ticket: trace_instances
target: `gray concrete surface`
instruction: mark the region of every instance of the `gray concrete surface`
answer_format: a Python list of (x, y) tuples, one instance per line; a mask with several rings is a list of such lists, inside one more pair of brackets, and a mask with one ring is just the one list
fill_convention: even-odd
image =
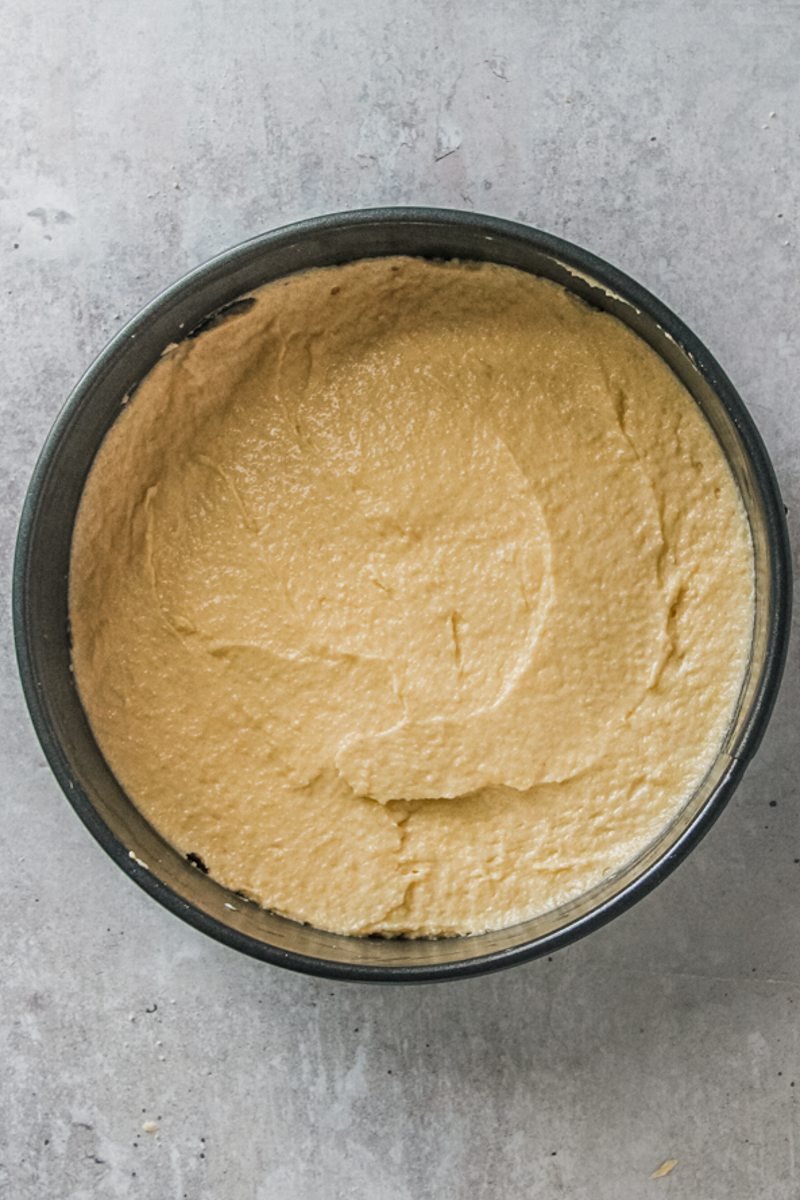
[[(678, 873), (622, 920), (550, 960), (476, 982), (401, 990), (326, 984), (248, 962), (183, 926), (125, 880), (84, 832), (48, 772), (24, 711), (6, 623), (2, 643), (2, 805), (0, 873), (0, 1196), (9, 1200), (331, 1200), (512, 1199), (539, 1200), (795, 1200), (800, 1193), (800, 848), (797, 645), (770, 733), (736, 798), (715, 830)], [(800, 147), (800, 5), (794, 0), (675, 2), (348, 0), (157, 0), (49, 3), (4, 0), (0, 44), (0, 165), (2, 556), (9, 563), (20, 501), (38, 448), (70, 385), (122, 320), (186, 268), (239, 239), (305, 214), (375, 203), (439, 203), (521, 218), (593, 248), (644, 282), (684, 317), (715, 351), (750, 404), (773, 455), (795, 529), (800, 511), (800, 350), (798, 343)], [(661, 1180), (649, 1175), (670, 1158), (679, 1163)]]

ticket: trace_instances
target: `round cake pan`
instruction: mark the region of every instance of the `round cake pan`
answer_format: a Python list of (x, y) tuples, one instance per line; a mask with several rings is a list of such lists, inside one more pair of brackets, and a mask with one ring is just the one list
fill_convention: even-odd
[[(788, 640), (791, 593), (790, 559), (784, 510), (768, 455), (744, 403), (709, 352), (691, 331), (643, 287), (591, 253), (536, 229), (488, 216), (438, 209), (386, 208), (323, 216), (264, 234), (223, 253), (190, 273), (151, 302), (114, 337), (75, 388), (54, 424), (34, 471), (21, 516), (14, 569), (14, 630), (20, 673), (32, 719), (48, 762), (79, 817), (123, 871), (174, 914), (227, 945), (267, 962), (326, 977), (380, 982), (454, 979), (516, 964), (554, 950), (597, 928), (651, 890), (695, 846), (726, 804), (757, 748), (776, 698)], [(612, 313), (651, 346), (681, 380), (707, 418), (729, 462), (749, 518), (755, 557), (756, 599), (752, 651), (735, 718), (711, 770), (696, 792), (653, 844), (625, 868), (570, 904), (510, 928), (469, 937), (414, 940), (346, 937), (323, 932), (267, 912), (216, 884), (160, 837), (119, 786), (97, 746), (79, 700), (71, 671), (67, 586), (72, 530), (84, 483), (97, 450), (124, 403), (167, 346), (220, 319), (235, 319), (237, 299), (262, 284), (296, 271), (369, 257), (401, 254), (440, 259), (487, 260), (555, 280), (594, 307)]]

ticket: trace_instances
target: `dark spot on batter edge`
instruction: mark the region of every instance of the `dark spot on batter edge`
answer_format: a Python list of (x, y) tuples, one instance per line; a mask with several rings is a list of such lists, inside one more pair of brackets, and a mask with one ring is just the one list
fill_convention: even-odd
[(238, 299), (222, 306), (204, 319), (185, 335), (187, 339), (193, 339), (208, 331), (217, 327), (232, 318), (247, 312), (256, 304), (256, 298), (251, 296)]

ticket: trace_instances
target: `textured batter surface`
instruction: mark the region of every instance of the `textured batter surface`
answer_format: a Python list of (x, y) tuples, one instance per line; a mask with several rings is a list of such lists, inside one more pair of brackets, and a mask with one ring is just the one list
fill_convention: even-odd
[(644, 848), (702, 777), (717, 750), (737, 696), (751, 631), (752, 558), (745, 517), (720, 450), (689, 396), (652, 352), (614, 319), (591, 310), (555, 285), (506, 268), (386, 258), (293, 277), (261, 289), (249, 311), (167, 352), (113, 428), (90, 475), (76, 528), (70, 576), (76, 680), (100, 744), (123, 785), (156, 826), (183, 851), (199, 854), (216, 878), (285, 914), (341, 933), (464, 933), (510, 924), (579, 894)]

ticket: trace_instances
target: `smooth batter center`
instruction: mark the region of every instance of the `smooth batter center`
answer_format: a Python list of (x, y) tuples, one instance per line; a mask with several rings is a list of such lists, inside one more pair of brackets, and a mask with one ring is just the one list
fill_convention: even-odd
[(309, 272), (261, 288), (248, 310), (168, 351), (142, 384), (103, 444), (86, 486), (74, 537), (70, 595), (76, 678), (89, 719), (112, 769), (148, 818), (182, 851), (199, 855), (218, 880), (291, 917), (344, 933), (447, 934), (502, 927), (578, 895), (641, 851), (684, 803), (712, 762), (733, 712), (749, 649), (752, 621), (752, 552), (743, 508), (721, 451), (693, 401), (663, 363), (625, 327), (546, 281), (506, 268), (396, 258)]

